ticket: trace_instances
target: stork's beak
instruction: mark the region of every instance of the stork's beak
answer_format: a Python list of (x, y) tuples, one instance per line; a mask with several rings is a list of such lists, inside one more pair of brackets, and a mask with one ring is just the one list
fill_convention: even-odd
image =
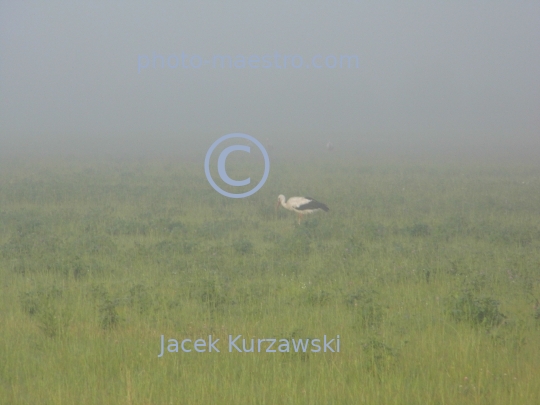
[(276, 203), (275, 208), (275, 212), (277, 218), (277, 214), (280, 203), (279, 199)]

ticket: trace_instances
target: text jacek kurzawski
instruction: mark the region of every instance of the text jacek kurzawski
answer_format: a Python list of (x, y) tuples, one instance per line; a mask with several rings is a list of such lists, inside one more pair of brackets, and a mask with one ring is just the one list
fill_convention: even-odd
[(192, 339), (177, 340), (172, 338), (165, 341), (165, 335), (160, 336), (161, 349), (158, 357), (162, 357), (165, 352), (174, 353), (182, 352), (187, 353), (219, 353), (223, 350), (232, 353), (271, 353), (306, 352), (316, 353), (327, 352), (340, 352), (340, 336), (330, 339), (325, 334), (322, 339), (318, 338), (295, 339), (255, 338), (247, 339), (242, 337), (242, 335), (228, 335), (228, 343), (226, 348), (219, 344), (220, 339), (213, 339), (211, 334), (207, 340), (202, 338), (192, 340)]

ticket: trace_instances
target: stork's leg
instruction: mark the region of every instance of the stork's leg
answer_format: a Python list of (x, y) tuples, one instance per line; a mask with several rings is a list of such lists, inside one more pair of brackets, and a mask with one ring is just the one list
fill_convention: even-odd
[(298, 224), (300, 224), (303, 217), (303, 214), (302, 213), (298, 213)]

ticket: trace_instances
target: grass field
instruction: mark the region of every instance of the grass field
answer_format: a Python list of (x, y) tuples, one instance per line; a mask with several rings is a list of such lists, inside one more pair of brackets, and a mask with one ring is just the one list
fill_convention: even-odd
[[(329, 159), (312, 163), (275, 165), (265, 186), (251, 198), (225, 199), (208, 185), (201, 164), (171, 160), (83, 161), (65, 160), (6, 161), (0, 165), (0, 404), (366, 404), (540, 404), (540, 166), (469, 164), (366, 163)], [(228, 335), (247, 338), (306, 339), (340, 336), (340, 352), (228, 353)], [(273, 210), (278, 194), (308, 195), (326, 203), (331, 212), (316, 214), (298, 225), (294, 213)], [(220, 338), (220, 353), (166, 353), (159, 359), (161, 334), (167, 339)]]

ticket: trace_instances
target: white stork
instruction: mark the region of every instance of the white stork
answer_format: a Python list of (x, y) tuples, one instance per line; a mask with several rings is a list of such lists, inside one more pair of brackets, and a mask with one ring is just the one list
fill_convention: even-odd
[(310, 197), (290, 197), (287, 202), (284, 195), (279, 195), (278, 200), (276, 206), (276, 210), (280, 205), (288, 210), (296, 212), (298, 215), (299, 224), (304, 214), (309, 214), (314, 213), (320, 210), (327, 212), (330, 210), (326, 205), (322, 203), (317, 201)]

